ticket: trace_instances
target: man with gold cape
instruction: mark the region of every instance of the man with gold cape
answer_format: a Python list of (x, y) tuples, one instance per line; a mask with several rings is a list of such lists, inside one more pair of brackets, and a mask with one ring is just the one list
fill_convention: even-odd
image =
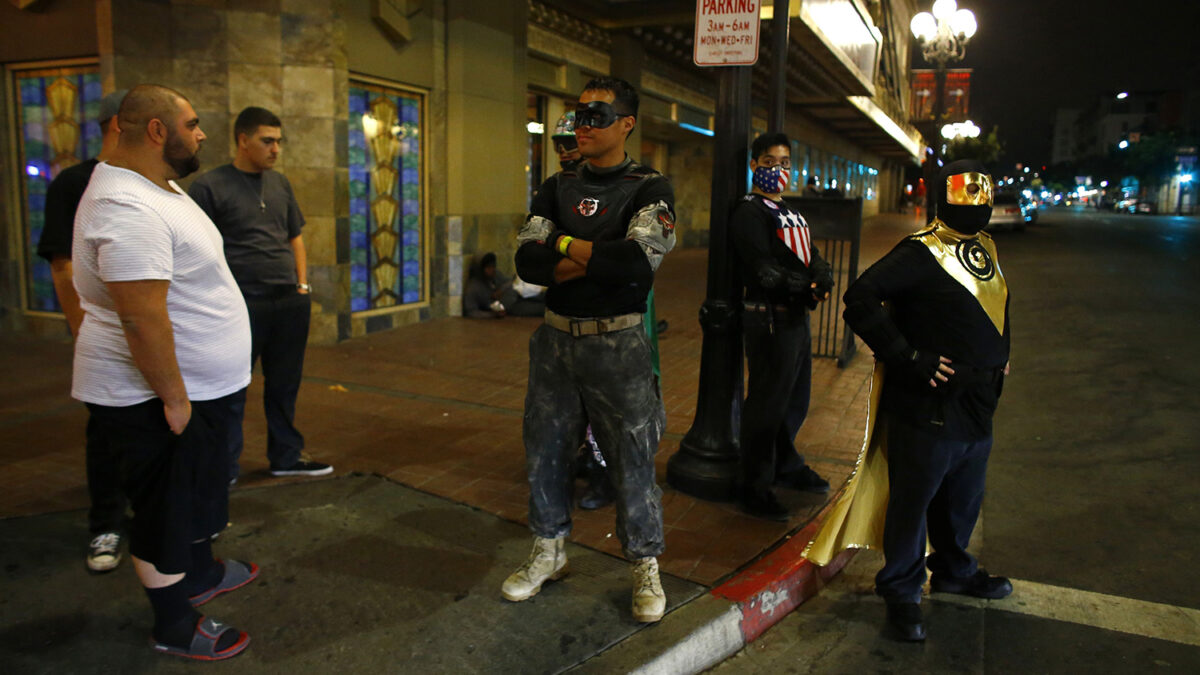
[(920, 604), (926, 564), (932, 573), (932, 590), (988, 598), (1006, 597), (1013, 590), (1007, 578), (989, 576), (966, 549), (982, 505), (987, 460), (992, 444), (992, 417), (998, 403), (1009, 358), (1008, 293), (991, 237), (983, 231), (991, 215), (993, 183), (984, 166), (970, 159), (945, 165), (935, 183), (937, 217), (929, 226), (909, 236), (859, 277), (845, 293), (845, 320), (875, 353), (876, 363), (868, 413), (868, 432), (854, 472), (805, 556), (822, 566), (843, 548), (882, 548), (886, 564), (876, 577), (876, 593), (886, 599), (891, 636), (908, 642), (926, 639)]

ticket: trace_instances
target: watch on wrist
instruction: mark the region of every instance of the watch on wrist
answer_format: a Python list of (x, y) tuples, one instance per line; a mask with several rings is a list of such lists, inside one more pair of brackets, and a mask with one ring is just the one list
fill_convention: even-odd
[(306, 283), (297, 283), (297, 289), (307, 292), (311, 292), (311, 288), (310, 284)]

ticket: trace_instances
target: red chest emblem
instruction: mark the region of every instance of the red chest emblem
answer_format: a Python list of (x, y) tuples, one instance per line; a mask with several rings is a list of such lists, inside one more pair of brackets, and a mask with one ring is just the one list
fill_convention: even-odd
[[(574, 206), (574, 211), (581, 216), (588, 217), (596, 215), (599, 208), (599, 203), (598, 199), (592, 198), (583, 198), (578, 205)], [(599, 212), (602, 214), (608, 209), (603, 210)]]

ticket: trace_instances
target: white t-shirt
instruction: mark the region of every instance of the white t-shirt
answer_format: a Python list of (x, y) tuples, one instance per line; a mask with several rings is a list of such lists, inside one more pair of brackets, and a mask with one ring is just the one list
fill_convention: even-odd
[(76, 212), (73, 245), (74, 282), (85, 316), (75, 347), (72, 397), (86, 402), (115, 407), (131, 406), (157, 396), (136, 367), (106, 282), (168, 280), (167, 310), (173, 328), (176, 357), (190, 401), (214, 400), (248, 386), (250, 379), (251, 333), (246, 305), (224, 258), (222, 237), (210, 219), (173, 181), (171, 193), (137, 173), (101, 162), (96, 168)]

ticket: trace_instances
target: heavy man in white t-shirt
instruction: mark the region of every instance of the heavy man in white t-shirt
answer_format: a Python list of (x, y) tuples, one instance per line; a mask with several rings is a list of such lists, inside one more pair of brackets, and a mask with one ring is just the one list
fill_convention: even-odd
[(250, 331), (246, 305), (224, 259), (222, 239), (211, 220), (173, 181), (198, 170), (198, 151), (205, 137), (194, 109), (182, 94), (158, 85), (139, 85), (126, 96), (118, 112), (119, 145), (106, 162), (97, 165), (77, 211), (74, 232), (74, 282), (85, 314), (76, 344), (72, 395), (87, 404), (94, 419), (104, 426), (121, 458), (122, 484), (135, 514), (130, 529), (130, 553), (155, 614), (152, 643), (157, 651), (204, 660), (229, 658), (246, 649), (248, 635), (198, 613), (195, 607), (251, 581), (259, 575), (256, 564), (214, 559), (210, 539), (227, 525), (229, 467), (224, 445), (231, 419), (229, 400), (243, 393), (250, 380)]

